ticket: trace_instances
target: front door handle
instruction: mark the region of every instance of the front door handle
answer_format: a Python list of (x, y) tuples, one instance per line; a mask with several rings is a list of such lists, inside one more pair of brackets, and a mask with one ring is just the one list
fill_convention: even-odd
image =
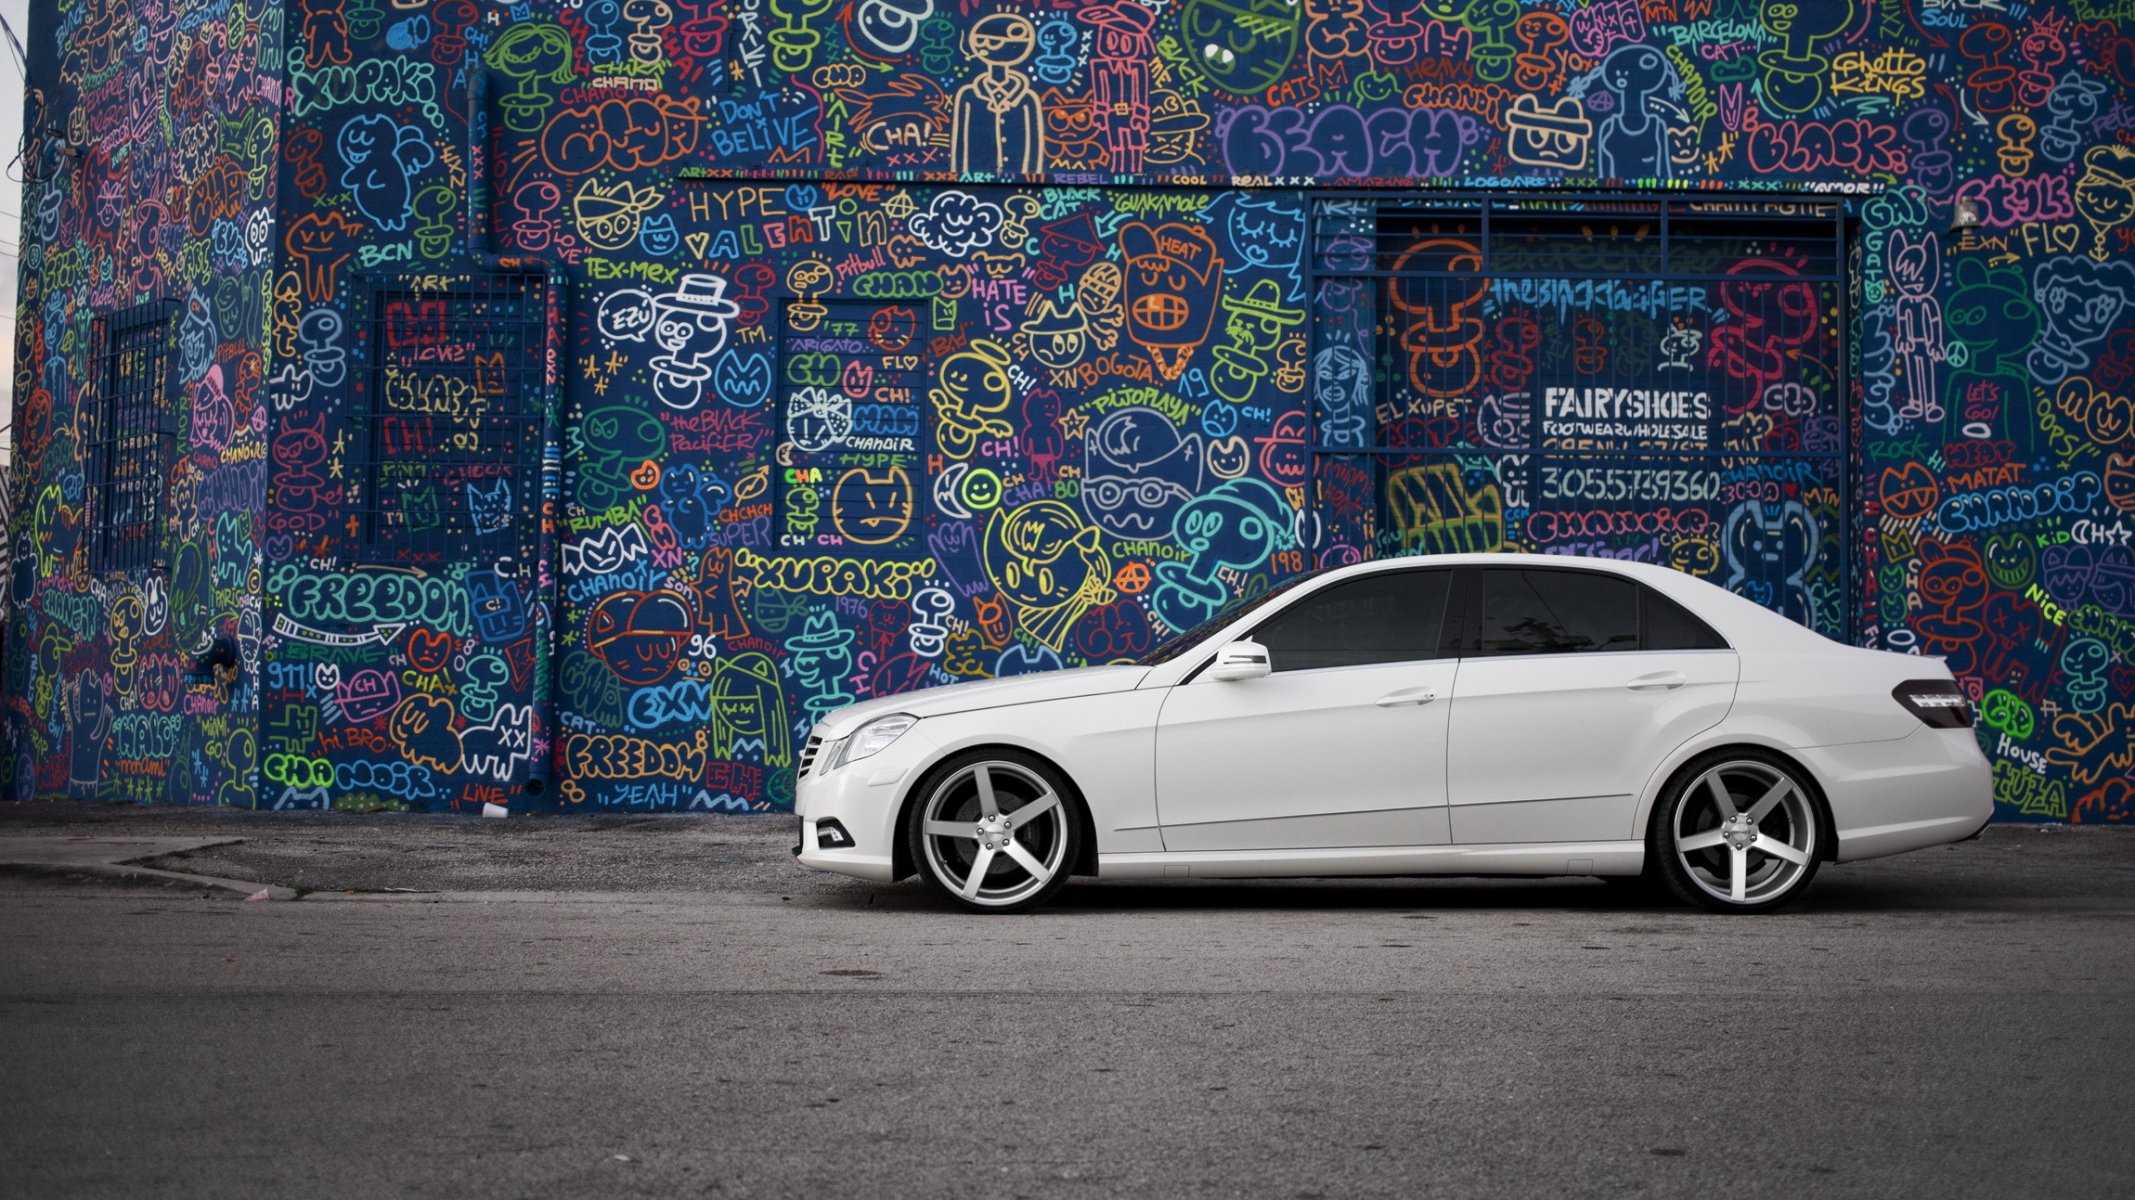
[(1426, 686), (1396, 690), (1381, 697), (1375, 702), (1377, 706), (1387, 708), (1408, 705), (1419, 705), (1431, 702), (1438, 698), (1438, 693), (1435, 688)]
[(1685, 676), (1675, 671), (1664, 671), (1636, 677), (1625, 684), (1626, 689), (1637, 691), (1670, 690), (1683, 686), (1686, 682)]

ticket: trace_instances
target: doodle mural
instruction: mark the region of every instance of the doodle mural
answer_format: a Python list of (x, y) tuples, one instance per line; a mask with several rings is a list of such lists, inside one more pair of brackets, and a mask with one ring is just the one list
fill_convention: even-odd
[[(62, 11), (40, 10), (31, 49), (34, 84), (22, 157), (25, 215), (11, 494), (14, 512), (3, 696), (12, 795), (254, 806), (260, 795), (259, 715), (263, 658), (260, 519), (266, 482), (268, 291), (278, 249), (273, 244), (282, 10), (266, 0), (79, 0)], [(121, 334), (111, 315), (160, 308), (168, 337), (160, 418), (137, 436), (117, 437), (99, 406)], [(113, 520), (96, 495), (119, 454), (133, 462), (122, 473), (158, 496), (161, 509), (144, 570), (103, 571)]]
[[(291, 5), (40, 0), (34, 26), (56, 139), (29, 191), (7, 706), (17, 791), (240, 804), (757, 811), (790, 805), (792, 760), (811, 723), (836, 705), (938, 683), (1129, 658), (1291, 572), (1380, 554), (1509, 549), (1628, 556), (1699, 574), (1842, 640), (1949, 658), (1976, 700), (2006, 819), (2135, 820), (2135, 7), (2112, 0), (1990, 5), (1944, 0), (1402, 0), (303, 0)], [(149, 297), (172, 302), (168, 567), (99, 572), (88, 549), (95, 318)], [(185, 670), (223, 636), (240, 656), (232, 688)]]

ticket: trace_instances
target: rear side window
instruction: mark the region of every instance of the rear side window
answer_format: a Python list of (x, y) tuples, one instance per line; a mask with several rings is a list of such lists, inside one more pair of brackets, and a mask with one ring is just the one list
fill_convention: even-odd
[(1418, 570), (1376, 574), (1339, 584), (1307, 597), (1262, 624), (1253, 636), (1269, 649), (1271, 671), (1283, 672), (1440, 658), (1440, 632), (1451, 576), (1450, 570)]
[(1641, 586), (1642, 646), (1644, 650), (1694, 650), (1727, 649), (1728, 645), (1711, 627), (1679, 604), (1651, 588)]
[(1640, 647), (1639, 586), (1628, 579), (1595, 573), (1541, 569), (1489, 568), (1482, 572), (1483, 604), (1476, 653), (1483, 656), (1633, 651)]

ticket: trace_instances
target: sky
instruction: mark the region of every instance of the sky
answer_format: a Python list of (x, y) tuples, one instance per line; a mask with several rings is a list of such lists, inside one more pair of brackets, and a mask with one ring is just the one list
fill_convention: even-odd
[[(0, 396), (6, 396), (5, 412), (0, 412), (0, 467), (12, 458), (13, 383), (18, 285), (18, 247), (21, 235), (22, 173), (19, 164), (8, 167), (4, 182), (0, 182)], [(20, 65), (11, 50), (0, 50), (0, 161), (11, 161), (21, 143), (24, 109), (25, 82)], [(28, 46), (28, 0), (0, 0), (0, 13), (18, 37)]]

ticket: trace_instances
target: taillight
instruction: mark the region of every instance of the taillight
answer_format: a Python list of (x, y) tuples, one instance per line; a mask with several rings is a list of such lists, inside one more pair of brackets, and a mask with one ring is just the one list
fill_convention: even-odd
[(1947, 729), (1972, 727), (1973, 712), (1969, 701), (1953, 680), (1912, 680), (1899, 684), (1892, 693), (1894, 699), (1930, 727)]

